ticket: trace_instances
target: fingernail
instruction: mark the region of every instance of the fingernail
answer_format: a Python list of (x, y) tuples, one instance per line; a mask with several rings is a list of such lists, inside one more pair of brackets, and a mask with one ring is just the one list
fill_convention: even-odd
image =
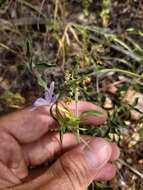
[(88, 142), (88, 146), (86, 145), (84, 145), (84, 151), (83, 151), (85, 156), (85, 160), (86, 159), (89, 166), (89, 168), (99, 170), (106, 165), (106, 164), (110, 159), (112, 152), (112, 150), (110, 144), (106, 141), (102, 139), (94, 139), (96, 140), (92, 140), (89, 144)]

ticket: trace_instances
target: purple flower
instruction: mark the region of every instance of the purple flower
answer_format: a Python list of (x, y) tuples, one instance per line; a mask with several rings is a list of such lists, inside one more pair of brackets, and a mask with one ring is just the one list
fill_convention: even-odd
[(40, 106), (44, 106), (45, 105), (49, 106), (53, 105), (56, 101), (57, 96), (55, 95), (54, 94), (54, 89), (55, 85), (53, 81), (50, 85), (50, 88), (46, 90), (48, 91), (45, 92), (44, 98), (39, 98), (35, 101), (33, 105), (36, 107)]

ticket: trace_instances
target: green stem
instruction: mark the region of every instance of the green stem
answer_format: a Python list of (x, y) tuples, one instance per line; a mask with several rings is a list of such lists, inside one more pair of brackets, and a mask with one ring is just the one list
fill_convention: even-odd
[(111, 72), (115, 72), (124, 74), (134, 78), (138, 78), (143, 79), (143, 75), (140, 75), (129, 71), (116, 68), (112, 68), (114, 69), (105, 69), (97, 70), (83, 76), (79, 79), (77, 80), (73, 80), (68, 83), (67, 86), (69, 86), (73, 85), (77, 82), (79, 83), (83, 81), (86, 77), (90, 77), (96, 75), (103, 74)]
[[(76, 87), (75, 92), (75, 104), (76, 108), (75, 106), (76, 113), (76, 117), (79, 117), (78, 102), (78, 87)], [(79, 123), (76, 128), (77, 128), (76, 131), (77, 139), (80, 144), (80, 138), (79, 127)]]
[(129, 71), (116, 68), (112, 68), (114, 69), (104, 69), (96, 71), (94, 71), (90, 73), (85, 76), (82, 77), (78, 80), (82, 81), (84, 78), (90, 76), (88, 77), (95, 75), (95, 74), (99, 74), (111, 72), (116, 72), (128, 75), (128, 76), (135, 77), (142, 79), (143, 79), (143, 75), (140, 75)]

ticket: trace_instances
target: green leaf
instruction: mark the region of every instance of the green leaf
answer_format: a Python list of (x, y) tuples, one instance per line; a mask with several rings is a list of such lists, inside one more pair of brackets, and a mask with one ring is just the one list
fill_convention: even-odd
[(66, 124), (62, 114), (61, 113), (59, 109), (57, 103), (56, 105), (56, 109), (55, 110), (54, 117), (58, 123), (60, 127), (60, 140), (62, 144), (63, 138), (63, 136), (66, 131), (67, 127), (67, 124)]
[(31, 43), (28, 39), (26, 42), (26, 55), (28, 59), (28, 63), (27, 66), (30, 72), (31, 71), (32, 71), (34, 64), (33, 66), (32, 53), (32, 48)]
[(135, 40), (130, 37), (127, 37), (128, 41), (134, 46), (135, 50), (137, 50), (142, 53), (143, 51), (142, 47), (140, 47), (140, 46)]
[(95, 189), (98, 190), (113, 190), (112, 187), (105, 185), (101, 183), (97, 183), (96, 181)]
[(61, 127), (60, 129), (60, 133), (59, 131), (60, 137), (60, 141), (62, 144), (63, 140), (63, 136), (64, 134)]
[(114, 38), (114, 41), (121, 45), (121, 46), (131, 52), (132, 52), (132, 49), (123, 41), (117, 38)]
[(104, 114), (102, 113), (104, 112), (100, 112), (95, 110), (89, 110), (82, 112), (80, 116), (80, 117), (87, 116), (94, 116), (98, 117)]
[(9, 107), (14, 108), (19, 108), (23, 106), (25, 102), (25, 98), (20, 94), (18, 93), (14, 93), (8, 90), (4, 92), (4, 94), (0, 96), (0, 99), (5, 101)]
[(46, 69), (50, 67), (56, 67), (56, 64), (44, 63), (38, 63), (40, 64), (36, 64), (36, 68), (37, 68), (39, 72), (42, 72)]
[(43, 80), (41, 76), (39, 76), (41, 75), (37, 76), (38, 83), (42, 88), (43, 86), (44, 90), (47, 90), (47, 82)]

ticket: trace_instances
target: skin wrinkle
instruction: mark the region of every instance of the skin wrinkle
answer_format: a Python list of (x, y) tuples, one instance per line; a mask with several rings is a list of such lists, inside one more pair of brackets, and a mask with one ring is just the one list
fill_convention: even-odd
[[(53, 137), (51, 137), (48, 139), (48, 143), (47, 144), (46, 139), (44, 139), (42, 145), (41, 143), (41, 148), (46, 150), (47, 154), (47, 161), (50, 157), (50, 159), (53, 159), (55, 152), (54, 153), (55, 148), (53, 146), (54, 144), (56, 148), (57, 140), (57, 139)], [(59, 148), (60, 150), (60, 145)], [(55, 141), (55, 145), (54, 143)]]
[[(48, 145), (49, 151), (50, 152), (52, 152), (52, 153), (48, 155), (50, 155), (49, 158), (54, 159), (57, 153), (58, 154), (60, 155), (62, 151), (62, 145), (57, 136), (58, 135), (54, 136), (56, 135), (52, 135), (50, 142), (53, 146), (53, 150), (51, 151), (50, 150), (50, 144)], [(54, 151), (57, 150), (59, 151)]]
[[(55, 185), (58, 184), (58, 189), (62, 190), (59, 188), (59, 184), (60, 185), (58, 182), (59, 180), (62, 176), (60, 172), (59, 166), (58, 164), (58, 166), (56, 165), (57, 166), (56, 168), (54, 164), (53, 166), (50, 167), (48, 171), (45, 172), (42, 176), (38, 178), (39, 182), (37, 183), (39, 188), (37, 189), (39, 190), (43, 190), (47, 185), (48, 183), (48, 187), (50, 187), (50, 190), (53, 190), (53, 187), (52, 189), (51, 186), (54, 187), (54, 183)], [(58, 167), (59, 170), (57, 170), (57, 167)], [(54, 182), (53, 186), (51, 183), (53, 183)]]
[[(24, 183), (23, 184), (8, 188), (3, 189), (6, 190), (40, 190), (40, 187), (46, 185), (49, 181), (53, 181), (54, 180), (54, 176), (50, 174), (52, 174), (52, 172), (48, 171), (47, 173), (47, 171), (41, 176), (37, 177), (37, 178), (32, 180), (32, 181)], [(42, 188), (41, 190), (43, 190)]]
[[(64, 171), (65, 175), (68, 180), (69, 182), (70, 180), (69, 186), (71, 189), (72, 190), (76, 189), (76, 187), (74, 183), (74, 179), (73, 181), (72, 177), (75, 175), (77, 176), (75, 177), (79, 177), (75, 174), (77, 174), (74, 170), (74, 175), (73, 175), (73, 173), (71, 169), (65, 165), (65, 162), (64, 164), (62, 159), (59, 159), (59, 162), (61, 166), (63, 171)], [(70, 169), (70, 174), (68, 170), (68, 169)]]
[[(19, 135), (14, 135), (13, 130), (11, 130), (16, 128), (17, 130), (17, 126), (16, 127), (17, 124), (17, 120), (16, 122), (14, 115), (17, 113), (13, 113), (10, 115), (11, 119), (10, 125), (11, 124), (10, 126), (9, 123), (9, 122), (5, 124), (3, 124), (3, 129), (7, 131), (10, 135), (15, 136), (15, 138), (17, 138), (18, 141), (20, 139), (16, 137), (18, 136)], [(30, 119), (30, 115), (26, 115), (26, 116), (25, 118), (23, 113), (21, 120), (19, 121), (20, 123), (19, 122), (19, 127), (22, 126), (24, 125), (22, 124), (26, 124), (25, 121), (26, 119), (27, 121), (29, 117)], [(1, 119), (2, 122), (5, 118), (5, 117), (9, 117), (7, 116), (3, 116)], [(14, 122), (16, 125), (14, 127), (13, 124)], [(15, 134), (19, 133), (18, 132), (18, 129), (16, 132)], [(21, 137), (21, 133), (19, 136)], [(21, 112), (22, 114), (22, 111)]]
[[(47, 152), (47, 150), (45, 146), (47, 144), (50, 150), (51, 148), (53, 153), (50, 154), (46, 153), (47, 154), (47, 157), (44, 153), (44, 155), (48, 158), (45, 160), (44, 158), (43, 162), (44, 160), (46, 161), (47, 159), (51, 159), (61, 155), (66, 151), (67, 151), (72, 148), (76, 146), (77, 146), (78, 142), (75, 136), (76, 135), (74, 135), (70, 133), (65, 134), (63, 139), (63, 143), (61, 143), (59, 134), (57, 133), (50, 133), (41, 138), (40, 148), (39, 146), (39, 142), (38, 140), (37, 144), (33, 144), (33, 143), (28, 146), (24, 146), (23, 149), (25, 150), (23, 150), (25, 158), (26, 162), (27, 160), (27, 165), (30, 165), (32, 162), (32, 166), (34, 163), (36, 164), (35, 160), (34, 162), (35, 156), (32, 155), (37, 155), (35, 148), (37, 149), (38, 148), (41, 152), (43, 149), (41, 149), (41, 143), (43, 147), (44, 146), (44, 152), (46, 151)], [(71, 144), (70, 146), (68, 145), (69, 143)], [(39, 158), (37, 157), (37, 159), (41, 159)], [(42, 144), (46, 144), (44, 145)], [(52, 145), (53, 143), (53, 147)]]
[(11, 186), (15, 184), (19, 184), (20, 182), (20, 180), (16, 178), (8, 168), (1, 162), (0, 163), (0, 171), (4, 171), (2, 173), (1, 180), (3, 181), (3, 185), (5, 181), (7, 184), (7, 182), (11, 184)]
[[(48, 135), (47, 137), (46, 135), (40, 140), (42, 140), (41, 143), (38, 143), (37, 141), (37, 145), (36, 150), (39, 145), (39, 154), (38, 152), (38, 151), (33, 149), (31, 153), (30, 149), (32, 148), (33, 144), (31, 144), (31, 146), (26, 149), (28, 147), (24, 147), (24, 151), (25, 159), (27, 160), (27, 164), (29, 165), (33, 164), (31, 165), (36, 165), (44, 162), (45, 161), (49, 160), (47, 159), (52, 159), (56, 157), (54, 156), (60, 155), (62, 152), (62, 145), (58, 137), (57, 138), (57, 134), (53, 134), (50, 136)], [(40, 155), (40, 153), (42, 150), (46, 151), (46, 159), (43, 158), (43, 155)], [(41, 157), (37, 157), (36, 160), (35, 159), (34, 161), (35, 157), (33, 159), (33, 153), (35, 153)]]
[[(14, 170), (18, 169), (21, 164), (22, 170), (23, 168), (23, 173), (21, 177), (21, 173), (19, 177), (22, 178), (28, 175), (28, 170), (27, 170), (25, 162), (23, 158), (23, 153), (21, 149), (20, 145), (16, 139), (12, 135), (8, 133), (9, 134), (6, 133), (7, 136), (8, 134), (8, 139), (6, 142), (9, 141), (8, 151), (7, 149), (7, 151), (10, 156), (6, 156), (3, 162), (9, 167), (14, 174), (15, 174)], [(7, 146), (5, 146), (4, 149), (5, 150)], [(7, 157), (7, 161), (6, 159)]]
[[(39, 113), (36, 111), (35, 115), (31, 115), (35, 113), (33, 112), (29, 112), (31, 113), (26, 112), (26, 113), (23, 111), (19, 111), (22, 112), (17, 114), (20, 115), (21, 118), (18, 121), (20, 120), (20, 122), (18, 126), (17, 123), (17, 116), (15, 120), (15, 115), (16, 113), (11, 114), (11, 120), (10, 124), (7, 120), (7, 123), (4, 125), (3, 123), (3, 128), (10, 134), (13, 136), (15, 136), (15, 138), (23, 144), (31, 142), (33, 142), (36, 140), (46, 132), (48, 132), (49, 126), (50, 125), (52, 124), (53, 120), (48, 115), (44, 114), (43, 115)], [(23, 126), (29, 126), (29, 121), (31, 122), (31, 126), (34, 126), (27, 129), (28, 128)], [(4, 117), (0, 120), (5, 120), (3, 119), (7, 116), (2, 116)], [(34, 117), (36, 119), (32, 120), (30, 119)], [(33, 129), (34, 131), (34, 137), (33, 134)], [(28, 129), (28, 134), (27, 132)], [(47, 127), (45, 127), (46, 125)], [(23, 112), (25, 113), (22, 113)], [(48, 123), (48, 126), (47, 125)], [(40, 127), (41, 126), (43, 127)]]
[[(0, 154), (1, 161), (7, 164), (8, 164), (9, 160), (5, 159), (9, 157), (9, 155), (13, 156), (15, 145), (18, 149), (19, 148), (19, 144), (18, 143), (15, 139), (16, 138), (13, 138), (10, 134), (4, 133), (3, 132), (3, 136), (1, 138), (2, 142), (0, 144), (0, 152), (3, 153), (2, 151), (7, 152), (7, 156), (5, 153), (5, 158), (4, 156), (2, 160), (2, 154), (1, 156)], [(6, 146), (7, 143), (5, 142), (10, 142), (8, 143), (9, 145), (10, 146)], [(1, 134), (2, 136), (2, 133)], [(11, 157), (10, 158), (11, 160)]]
[[(52, 172), (53, 176), (51, 179), (50, 181), (49, 179), (49, 185), (51, 190), (56, 190), (57, 188), (55, 187), (58, 187), (58, 189), (63, 190), (64, 190), (63, 187), (68, 187), (68, 185), (70, 189), (70, 187), (68, 182), (67, 179), (66, 181), (67, 177), (63, 171), (64, 171), (60, 162), (60, 160), (59, 160), (55, 163), (57, 164), (53, 166), (51, 171), (51, 167), (50, 170), (51, 172), (52, 170), (51, 174)], [(38, 190), (45, 190), (47, 189), (47, 185), (46, 183), (45, 188), (41, 188)]]
[[(68, 158), (66, 154), (61, 158), (59, 160), (63, 170), (66, 176), (70, 182), (68, 186), (73, 188), (70, 190), (81, 189), (82, 189), (84, 185), (82, 179), (85, 178), (90, 178), (89, 169), (87, 165), (85, 164), (87, 163), (85, 159), (84, 158), (84, 154), (83, 156), (82, 152), (76, 151), (72, 153), (77, 156), (76, 157), (75, 159), (75, 155), (73, 160), (73, 157), (70, 155), (68, 155)], [(83, 167), (78, 167), (81, 166)], [(86, 177), (85, 175), (86, 173)]]
[[(51, 183), (50, 189), (53, 190), (57, 190), (55, 187), (56, 179), (58, 183), (59, 179), (61, 179), (62, 183), (64, 178), (64, 181), (66, 181), (65, 178), (66, 180), (67, 176), (66, 174), (63, 175), (62, 171), (61, 173), (59, 172), (64, 170), (63, 169), (60, 163), (59, 164), (59, 160), (56, 165), (52, 167), (52, 171), (53, 175), (52, 176), (54, 177), (49, 177), (51, 172), (50, 173), (51, 169), (47, 170), (49, 171), (45, 173), (43, 178), (45, 178), (47, 183), (47, 185), (49, 180), (49, 186)], [(62, 185), (61, 188), (69, 185), (69, 183), (65, 182), (67, 183), (65, 185), (61, 184), (58, 185)], [(43, 188), (37, 189), (39, 190), (43, 190), (44, 188), (43, 186)], [(14, 189), (17, 190), (22, 190), (20, 189)], [(68, 186), (70, 187), (72, 185)], [(23, 189), (25, 190), (27, 188)], [(69, 188), (67, 189), (70, 190)], [(62, 176), (62, 180), (61, 178)], [(39, 184), (38, 186), (40, 186)], [(45, 187), (45, 189), (46, 187), (45, 185)], [(48, 188), (50, 186), (47, 187)], [(59, 188), (59, 186), (57, 187)], [(72, 188), (71, 190), (73, 190)], [(58, 175), (59, 174), (61, 175)], [(44, 179), (43, 180), (44, 182)], [(60, 189), (61, 190), (63, 189)]]
[[(36, 134), (33, 138), (33, 129), (35, 131), (35, 135), (38, 127), (39, 129), (39, 125), (37, 122), (35, 125), (35, 120), (33, 124), (30, 125), (34, 125), (34, 129), (32, 128), (31, 127), (31, 131), (28, 131), (29, 137), (27, 134), (26, 141), (25, 139), (23, 143), (25, 144), (27, 140), (27, 142), (30, 142), (32, 138), (32, 141), (35, 141), (37, 138)], [(39, 117), (39, 121), (43, 122), (41, 124), (41, 125), (46, 126), (47, 124), (47, 122), (42, 118), (46, 116), (40, 115)], [(24, 121), (23, 126), (27, 126), (27, 120), (25, 120), (25, 123)], [(42, 136), (41, 131), (38, 130), (38, 134), (39, 132), (38, 136)], [(42, 132), (43, 134), (43, 131)]]
[[(59, 180), (61, 176), (62, 175), (56, 175), (60, 173), (59, 172), (58, 173), (55, 167), (52, 167), (52, 170), (50, 167), (49, 170), (45, 172), (42, 176), (40, 176), (28, 183), (27, 183), (20, 187), (13, 189), (9, 189), (12, 190), (43, 190), (45, 186), (46, 188), (47, 184), (49, 184), (48, 186), (49, 188), (51, 182), (52, 183), (54, 182), (55, 186), (56, 184), (56, 179)], [(52, 190), (52, 188), (49, 189)]]
[[(65, 168), (65, 171), (67, 171), (66, 173), (72, 182), (73, 185), (74, 183), (73, 188), (73, 190), (75, 190), (75, 183), (73, 182), (77, 182), (76, 187), (77, 189), (77, 185), (78, 183), (78, 187), (82, 189), (83, 185), (84, 185), (82, 179), (85, 178), (87, 179), (88, 177), (88, 173), (89, 173), (87, 165), (85, 163), (84, 156), (79, 155), (79, 157), (82, 157), (78, 159), (77, 159), (79, 163), (79, 159), (80, 160), (80, 164), (74, 161), (71, 156), (70, 159), (70, 163), (72, 163), (72, 164), (69, 169), (68, 165), (65, 166), (67, 166), (67, 170)], [(64, 162), (62, 162), (63, 164), (63, 169), (64, 167)], [(81, 166), (83, 167), (78, 167)], [(69, 159), (68, 157), (67, 159)], [(79, 172), (80, 170), (80, 174)]]

